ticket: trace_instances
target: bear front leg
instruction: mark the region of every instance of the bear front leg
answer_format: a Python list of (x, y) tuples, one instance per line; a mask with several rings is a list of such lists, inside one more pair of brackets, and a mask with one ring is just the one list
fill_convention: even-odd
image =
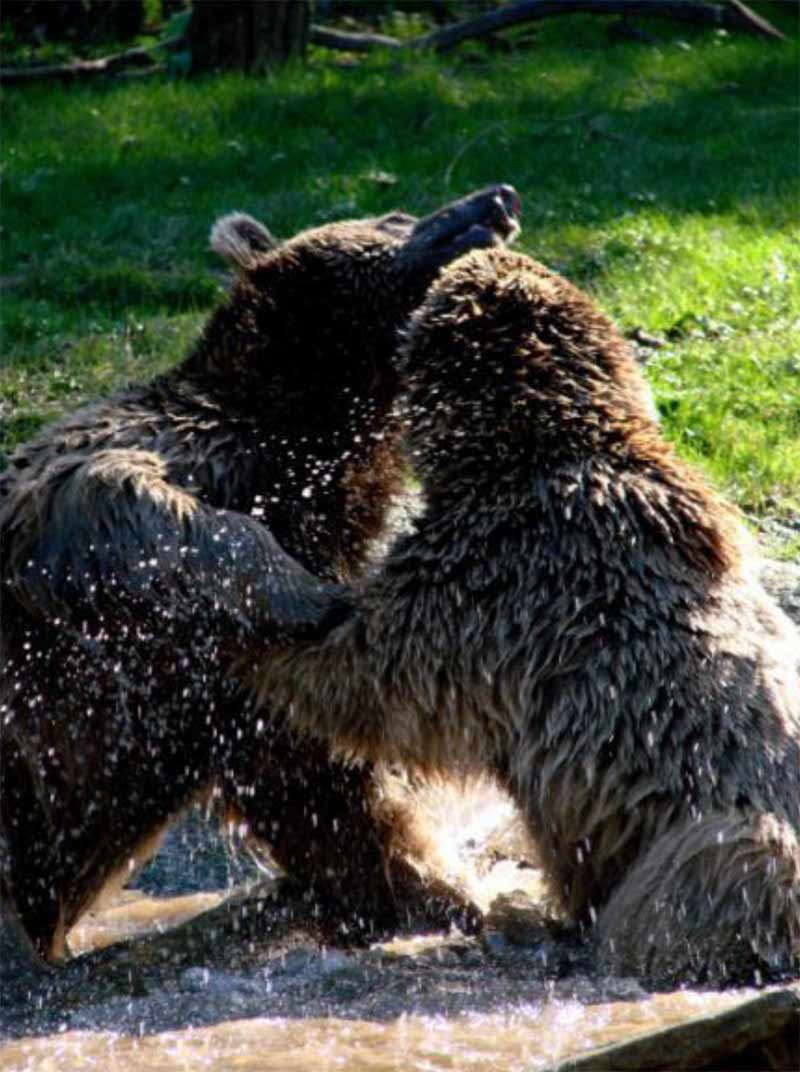
[(13, 485), (6, 510), (4, 535), (10, 548), (4, 578), (8, 596), (22, 613), (38, 621), (56, 621), (77, 633), (110, 634), (145, 621), (156, 633), (177, 625), (207, 635), (213, 631), (225, 639), (306, 634), (330, 628), (349, 610), (343, 587), (319, 581), (283, 550), (268, 528), (244, 514), (212, 507), (169, 480), (164, 461), (153, 451), (112, 449), (98, 451), (88, 459), (70, 454), (53, 461), (34, 483)]
[(353, 765), (332, 757), (328, 745), (308, 737), (299, 738), (269, 719), (269, 711), (255, 711), (243, 701), (234, 718), (241, 728), (228, 736), (228, 745), (219, 753), (220, 779), (227, 820), (245, 825), (245, 838), (264, 847), (301, 890), (332, 941), (374, 940), (412, 921), (447, 930), (452, 923), (471, 930), (479, 926), (480, 914), (458, 891), (429, 876), (420, 874), (403, 856), (413, 839), (404, 812), (386, 801), (379, 778), (370, 764)]

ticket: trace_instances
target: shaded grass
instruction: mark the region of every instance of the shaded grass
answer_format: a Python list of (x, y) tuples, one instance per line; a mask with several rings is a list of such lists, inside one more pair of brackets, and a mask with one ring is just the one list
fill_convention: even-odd
[(800, 246), (797, 239), (797, 43), (783, 45), (652, 23), (658, 46), (607, 42), (602, 20), (576, 17), (541, 26), (534, 46), (499, 56), (475, 45), (447, 58), (376, 56), (349, 67), (319, 51), (308, 63), (257, 81), (229, 75), (197, 82), (112, 83), (104, 86), (31, 88), (4, 93), (3, 273), (13, 284), (4, 295), (0, 385), (1, 450), (11, 446), (59, 411), (130, 378), (141, 378), (180, 358), (219, 290), (218, 266), (204, 246), (214, 216), (235, 208), (250, 211), (281, 236), (330, 218), (384, 211), (398, 205), (420, 214), (458, 193), (495, 180), (512, 181), (521, 192), (525, 213), (520, 246), (586, 287), (625, 330), (641, 327), (667, 341), (647, 366), (669, 437), (749, 511), (800, 512)]

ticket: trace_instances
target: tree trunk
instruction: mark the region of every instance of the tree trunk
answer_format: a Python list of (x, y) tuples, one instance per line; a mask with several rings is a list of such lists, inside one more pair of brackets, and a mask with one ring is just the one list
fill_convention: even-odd
[(295, 56), (303, 57), (306, 48), (310, 15), (310, 0), (195, 0), (189, 30), (189, 38), (192, 55), (192, 72), (229, 69), (258, 74)]

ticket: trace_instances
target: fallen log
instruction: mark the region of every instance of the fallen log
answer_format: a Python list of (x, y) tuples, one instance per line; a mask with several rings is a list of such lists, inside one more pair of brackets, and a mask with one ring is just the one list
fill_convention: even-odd
[[(309, 42), (333, 50), (364, 52), (377, 50), (447, 51), (470, 39), (480, 39), (517, 25), (570, 14), (594, 14), (626, 17), (657, 17), (740, 32), (775, 40), (787, 40), (778, 29), (739, 0), (728, 0), (724, 3), (708, 3), (691, 0), (523, 0), (405, 41), (383, 34), (357, 33), (335, 30), (316, 24), (309, 26)], [(20, 85), (34, 81), (62, 79), (67, 81), (117, 74), (128, 66), (150, 66), (157, 71), (151, 52), (143, 47), (93, 60), (78, 60), (70, 64), (21, 68), (6, 68), (0, 71), (0, 85)], [(156, 48), (174, 48), (182, 39), (162, 42)]]
[(730, 0), (726, 3), (702, 3), (691, 0), (522, 0), (522, 1), (455, 24), (410, 41), (412, 48), (445, 51), (468, 39), (480, 37), (523, 23), (542, 20), (546, 18), (580, 13), (632, 17), (657, 17), (748, 33), (773, 39), (787, 40), (783, 34), (739, 0)]
[(335, 50), (343, 50), (355, 52), (368, 52), (377, 49), (400, 49), (404, 48), (404, 43), (398, 39), (385, 35), (334, 30), (323, 26), (312, 24), (309, 30), (309, 41), (314, 44)]
[(682, 1022), (572, 1057), (546, 1068), (542, 1072), (607, 1072), (610, 1068), (620, 1072), (649, 1072), (728, 1068), (774, 1070), (797, 1068), (800, 1055), (800, 990), (790, 987), (763, 993), (725, 1011)]
[(88, 79), (100, 76), (120, 75), (130, 67), (136, 67), (144, 69), (137, 72), (127, 72), (128, 77), (143, 76), (165, 69), (154, 60), (153, 49), (173, 49), (182, 45), (186, 39), (177, 36), (158, 43), (152, 49), (137, 47), (91, 60), (78, 59), (67, 64), (37, 66), (22, 68), (5, 68), (0, 71), (0, 85), (24, 85), (35, 81), (52, 80), (71, 81)]
[(310, 28), (310, 41), (323, 47), (363, 52), (379, 49), (398, 49), (447, 51), (467, 40), (485, 37), (517, 25), (570, 14), (592, 14), (627, 17), (657, 17), (751, 34), (777, 40), (786, 40), (785, 36), (770, 23), (739, 0), (728, 0), (724, 3), (707, 3), (690, 0), (523, 0), (406, 41), (384, 35), (333, 31), (314, 23)]

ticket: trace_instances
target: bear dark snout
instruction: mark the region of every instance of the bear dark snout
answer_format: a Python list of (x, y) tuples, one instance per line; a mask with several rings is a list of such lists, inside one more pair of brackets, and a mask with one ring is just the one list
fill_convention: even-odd
[[(519, 230), (520, 199), (515, 189), (507, 184), (499, 184), (476, 192), (449, 204), (418, 222), (412, 230), (408, 245), (410, 251), (428, 252), (436, 250), (444, 252), (449, 248), (455, 248), (457, 253), (474, 246), (483, 246), (511, 240)], [(471, 235), (474, 241), (464, 242), (467, 235)]]

